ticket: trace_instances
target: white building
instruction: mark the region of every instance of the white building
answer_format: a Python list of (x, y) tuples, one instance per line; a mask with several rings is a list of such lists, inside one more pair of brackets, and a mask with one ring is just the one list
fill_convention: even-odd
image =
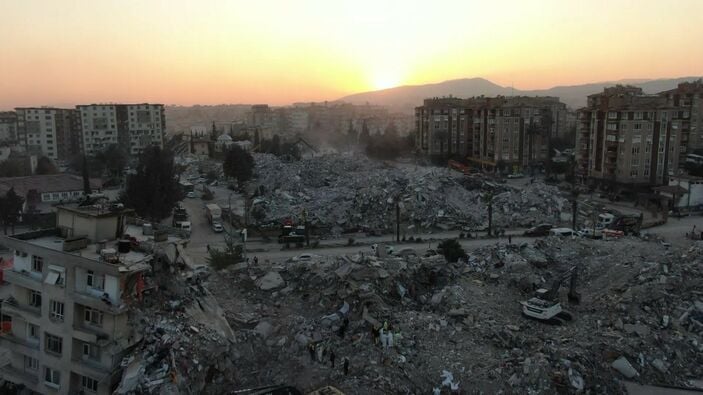
[(82, 105), (76, 106), (80, 112), (82, 128), (81, 139), (83, 149), (86, 154), (93, 155), (98, 152), (113, 144), (128, 147), (130, 154), (138, 154), (145, 148), (151, 145), (157, 145), (162, 148), (165, 129), (165, 117), (163, 104), (146, 104), (118, 104)]
[(218, 137), (216, 142), (215, 145), (215, 151), (217, 152), (221, 152), (225, 151), (234, 144), (234, 142), (232, 138), (227, 134), (223, 134)]

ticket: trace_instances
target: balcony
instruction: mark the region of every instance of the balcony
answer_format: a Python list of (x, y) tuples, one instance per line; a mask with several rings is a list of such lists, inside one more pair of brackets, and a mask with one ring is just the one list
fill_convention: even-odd
[(5, 366), (0, 368), (0, 373), (4, 379), (17, 384), (25, 383), (38, 384), (38, 375), (18, 369), (9, 364)]
[(2, 333), (0, 336), (0, 345), (8, 350), (30, 356), (30, 357), (39, 358), (39, 343), (38, 339), (33, 342), (26, 339), (15, 336), (11, 333)]
[(41, 319), (41, 308), (35, 307), (25, 304), (21, 304), (14, 299), (11, 298), (2, 303), (2, 308), (3, 312), (10, 315), (22, 317), (25, 321), (30, 321), (32, 320), (27, 318)]
[(80, 357), (71, 359), (73, 363), (71, 370), (79, 375), (92, 377), (99, 381), (101, 381), (105, 378), (109, 377), (113, 370), (103, 365), (98, 361)]
[(92, 294), (77, 291), (73, 293), (74, 298), (74, 302), (82, 305), (115, 315), (121, 314), (127, 311), (127, 306), (124, 304), (118, 305), (113, 304), (115, 303), (109, 304), (107, 303), (100, 298)]
[(24, 287), (32, 290), (41, 291), (42, 287), (41, 277), (34, 276), (29, 272), (21, 272), (13, 270), (7, 270), (3, 272), (4, 280), (10, 283)]
[(110, 337), (99, 328), (92, 327), (88, 325), (81, 324), (73, 326), (73, 337), (84, 342), (97, 344), (101, 340), (106, 340)]

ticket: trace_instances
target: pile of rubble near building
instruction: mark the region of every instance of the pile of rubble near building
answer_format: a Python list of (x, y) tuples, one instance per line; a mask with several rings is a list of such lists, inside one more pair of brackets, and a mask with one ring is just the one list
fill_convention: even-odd
[[(687, 251), (668, 250), (659, 243), (625, 238), (616, 243), (590, 240), (562, 241), (541, 240), (533, 245), (504, 245), (481, 248), (457, 264), (447, 264), (441, 256), (403, 258), (364, 256), (326, 258), (311, 262), (264, 263), (258, 268), (243, 264), (209, 277), (208, 285), (222, 307), (237, 339), (248, 339), (235, 345), (237, 370), (251, 370), (253, 375), (236, 377), (236, 389), (271, 384), (289, 384), (306, 391), (332, 384), (348, 393), (431, 393), (436, 388), (449, 394), (451, 387), (485, 393), (553, 393), (558, 392), (621, 393), (623, 380), (665, 385), (690, 386), (691, 380), (703, 378), (703, 304), (703, 286), (700, 282), (703, 246), (696, 246)], [(576, 319), (564, 326), (551, 326), (522, 317), (519, 302), (528, 298), (534, 288), (548, 285), (553, 277), (574, 265), (579, 265), (581, 305), (569, 306)], [(373, 344), (371, 327), (387, 321), (401, 334), (396, 344), (388, 350)], [(307, 349), (312, 344), (322, 351), (322, 361), (312, 361)], [(345, 357), (350, 359), (350, 373), (346, 377), (339, 366)], [(345, 316), (350, 322), (343, 338), (338, 335)], [(329, 350), (336, 354), (337, 367), (330, 367)]]
[(516, 226), (529, 226), (543, 222), (554, 222), (562, 210), (568, 211), (570, 207), (556, 188), (537, 182), (519, 190), (505, 185), (480, 182), (476, 184), (449, 168), (423, 167), (405, 164), (390, 164), (369, 159), (362, 155), (330, 155), (283, 163), (278, 157), (267, 154), (255, 154), (257, 183), (263, 188), (263, 195), (254, 200), (253, 210), (259, 212), (260, 224), (280, 224), (285, 218), (299, 218), (304, 209), (313, 225), (329, 229), (333, 235), (346, 231), (364, 229), (387, 231), (394, 229), (396, 214), (396, 201), (400, 202), (401, 219), (405, 227), (412, 229), (482, 229), (487, 226), (488, 208), (482, 196), (489, 185), (494, 193), (494, 224), (499, 227)]
[[(134, 310), (133, 318), (144, 340), (122, 361), (125, 369), (117, 394), (233, 393), (237, 390), (279, 384), (294, 386), (304, 392), (332, 384), (346, 393), (384, 394), (389, 393), (450, 393), (452, 388), (459, 391), (491, 393), (622, 393), (624, 380), (661, 385), (686, 386), (703, 377), (703, 286), (702, 282), (703, 243), (699, 242), (687, 249), (667, 248), (658, 242), (626, 237), (616, 242), (549, 238), (522, 245), (499, 244), (475, 249), (457, 263), (446, 263), (442, 256), (380, 257), (364, 255), (322, 257), (306, 262), (259, 262), (258, 267), (241, 262), (215, 274), (203, 269), (195, 270), (184, 249), (167, 251), (155, 265), (149, 284), (155, 287)], [(581, 305), (568, 305), (576, 319), (562, 326), (551, 326), (522, 317), (519, 302), (575, 264), (579, 269), (578, 291), (583, 295)], [(387, 321), (398, 334), (391, 349), (374, 345), (372, 328)], [(342, 373), (342, 359), (349, 358), (349, 375)], [(334, 350), (337, 365), (333, 369), (328, 357)], [(345, 318), (349, 321), (345, 333), (339, 334)], [(311, 344), (315, 351), (312, 359), (309, 350)]]

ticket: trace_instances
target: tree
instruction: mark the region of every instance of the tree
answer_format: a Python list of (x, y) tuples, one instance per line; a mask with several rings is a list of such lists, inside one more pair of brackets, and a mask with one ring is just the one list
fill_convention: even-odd
[(359, 144), (364, 147), (368, 145), (371, 140), (371, 136), (365, 119), (362, 124), (362, 128), (361, 132), (359, 136)]
[(14, 233), (14, 225), (18, 222), (24, 203), (24, 199), (15, 192), (14, 188), (10, 188), (4, 197), (0, 197), (0, 220), (3, 225), (4, 234), (7, 234), (8, 225), (12, 227), (12, 233)]
[(27, 175), (24, 167), (19, 161), (13, 160), (6, 160), (0, 164), (0, 177), (14, 177), (23, 176)]
[(114, 144), (109, 146), (104, 150), (97, 153), (95, 159), (103, 164), (104, 167), (108, 172), (111, 177), (121, 177), (125, 166), (127, 165), (127, 153), (118, 145)]
[(47, 156), (43, 156), (38, 160), (36, 170), (36, 174), (41, 175), (54, 174), (58, 173), (58, 170), (52, 161)]
[(465, 257), (466, 253), (459, 243), (456, 239), (450, 239), (446, 240), (438, 244), (438, 249), (448, 262), (457, 262), (459, 258)]
[(241, 188), (246, 181), (250, 180), (253, 174), (254, 161), (253, 156), (237, 145), (233, 145), (226, 153), (223, 165), (223, 171), (226, 176), (235, 178)]
[(233, 264), (243, 261), (243, 250), (242, 245), (235, 244), (233, 238), (230, 236), (225, 236), (225, 240), (226, 244), (224, 249), (221, 250), (214, 248), (209, 249), (209, 256), (207, 259), (209, 265), (217, 270), (223, 269)]
[(170, 215), (174, 206), (180, 199), (181, 195), (175, 170), (173, 156), (170, 152), (162, 150), (157, 146), (150, 146), (143, 151), (139, 159), (135, 174), (130, 175), (127, 181), (127, 186), (123, 200), (126, 206), (133, 208), (140, 216), (155, 221), (163, 219)]

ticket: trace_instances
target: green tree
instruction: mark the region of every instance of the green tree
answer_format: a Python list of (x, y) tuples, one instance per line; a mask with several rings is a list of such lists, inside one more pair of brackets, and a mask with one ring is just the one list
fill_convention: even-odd
[(173, 156), (170, 152), (162, 150), (157, 146), (152, 146), (145, 149), (140, 156), (135, 174), (130, 175), (127, 181), (127, 185), (123, 200), (126, 206), (134, 209), (142, 217), (155, 221), (163, 219), (170, 215), (173, 208), (180, 199), (181, 195), (175, 170)]
[(102, 151), (98, 152), (95, 157), (95, 161), (101, 162), (103, 166), (111, 177), (121, 177), (124, 169), (128, 162), (127, 153), (118, 145), (114, 144), (109, 146)]
[(14, 190), (14, 188), (10, 188), (4, 197), (0, 197), (0, 220), (3, 225), (4, 234), (7, 234), (8, 225), (12, 227), (12, 233), (14, 233), (14, 227), (18, 221), (24, 204), (24, 198), (18, 195)]
[(236, 179), (240, 188), (249, 180), (250, 180), (253, 174), (254, 161), (253, 156), (237, 145), (233, 145), (226, 153), (223, 165), (223, 170), (225, 175)]
[(36, 170), (36, 174), (41, 175), (55, 174), (59, 171), (51, 160), (51, 159), (45, 156), (43, 156), (38, 160)]
[(448, 262), (457, 262), (458, 259), (464, 257), (466, 253), (460, 244), (456, 239), (449, 239), (445, 240), (438, 245), (438, 249)]
[(233, 238), (226, 235), (225, 240), (226, 244), (223, 250), (212, 248), (209, 251), (209, 255), (207, 259), (210, 266), (217, 270), (223, 269), (233, 264), (243, 261), (243, 250), (242, 245), (235, 244)]

